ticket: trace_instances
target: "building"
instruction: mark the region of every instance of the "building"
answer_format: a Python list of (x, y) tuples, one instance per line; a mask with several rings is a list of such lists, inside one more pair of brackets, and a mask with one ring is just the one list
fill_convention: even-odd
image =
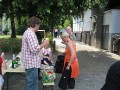
[(89, 44), (89, 45), (102, 49), (100, 48), (105, 49), (111, 52), (113, 51), (112, 37), (116, 34), (120, 34), (120, 29), (119, 31), (120, 25), (120, 4), (118, 0), (107, 0), (109, 1), (107, 7), (101, 7), (97, 6), (91, 10), (87, 10), (84, 14), (83, 21), (80, 17), (80, 20), (76, 19), (73, 20), (73, 30), (75, 31), (77, 28), (77, 31), (79, 35), (78, 35), (80, 39), (80, 41), (84, 42), (85, 44)]

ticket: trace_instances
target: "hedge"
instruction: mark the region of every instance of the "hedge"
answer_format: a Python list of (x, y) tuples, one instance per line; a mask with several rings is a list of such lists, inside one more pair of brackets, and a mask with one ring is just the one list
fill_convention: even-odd
[(22, 39), (20, 38), (1, 38), (0, 41), (0, 51), (9, 52), (14, 53), (12, 52), (16, 53), (14, 52), (20, 52), (21, 51)]

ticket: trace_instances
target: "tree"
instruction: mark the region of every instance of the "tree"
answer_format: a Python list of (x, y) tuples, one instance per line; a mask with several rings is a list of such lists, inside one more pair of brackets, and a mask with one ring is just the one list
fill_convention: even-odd
[(5, 13), (6, 13), (6, 16), (10, 18), (11, 24), (11, 28), (12, 32), (11, 37), (14, 38), (16, 37), (15, 26), (14, 22), (14, 18), (15, 14), (14, 13), (14, 9), (12, 0), (2, 0), (1, 7), (1, 11), (2, 13), (0, 14)]
[(5, 12), (7, 16), (7, 17), (11, 19), (12, 30), (12, 34), (11, 37), (16, 37), (14, 19), (16, 16), (18, 20), (19, 25), (20, 23), (21, 25), (21, 18), (24, 17), (28, 17), (28, 19), (32, 16), (36, 16), (40, 18), (45, 25), (50, 25), (51, 30), (54, 26), (61, 24), (62, 25), (63, 25), (65, 20), (68, 19), (70, 19), (72, 17), (78, 17), (83, 16), (84, 11), (88, 9), (89, 7), (90, 9), (92, 8), (96, 5), (101, 5), (103, 4), (104, 6), (105, 0), (2, 0), (2, 3), (0, 7), (0, 11), (1, 11), (0, 15)]

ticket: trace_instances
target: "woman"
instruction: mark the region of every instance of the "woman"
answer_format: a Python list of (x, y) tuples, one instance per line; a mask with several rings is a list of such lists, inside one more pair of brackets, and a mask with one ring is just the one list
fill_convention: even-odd
[(75, 85), (75, 78), (79, 76), (79, 64), (76, 53), (76, 46), (74, 42), (75, 41), (71, 41), (73, 40), (69, 38), (69, 34), (67, 32), (63, 32), (61, 36), (62, 40), (62, 41), (66, 46), (65, 52), (64, 67), (61, 79), (60, 80), (58, 86), (62, 89), (74, 89)]

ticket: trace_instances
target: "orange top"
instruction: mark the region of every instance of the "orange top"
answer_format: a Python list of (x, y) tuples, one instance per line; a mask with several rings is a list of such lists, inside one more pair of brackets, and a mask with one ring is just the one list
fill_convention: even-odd
[[(75, 46), (74, 42), (70, 43), (73, 45), (75, 56), (74, 54), (74, 59), (72, 63), (71, 64), (71, 70), (72, 68), (71, 74), (71, 78), (75, 78), (79, 76), (79, 64), (76, 53), (76, 44)], [(65, 68), (65, 63), (70, 61), (71, 55), (70, 51), (68, 47), (66, 47), (65, 52), (64, 66)]]

